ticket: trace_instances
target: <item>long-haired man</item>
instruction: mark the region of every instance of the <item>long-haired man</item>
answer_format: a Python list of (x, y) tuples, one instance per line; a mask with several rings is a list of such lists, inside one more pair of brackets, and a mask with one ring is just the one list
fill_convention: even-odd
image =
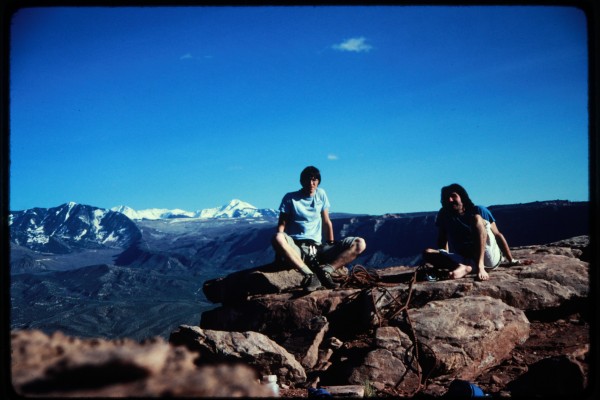
[(505, 258), (515, 263), (506, 240), (502, 233), (498, 229), (495, 218), (486, 207), (474, 204), (467, 192), (461, 185), (455, 183), (441, 188), (441, 202), (442, 206), (437, 215), (435, 224), (438, 228), (437, 249), (427, 248), (423, 254), (424, 261), (442, 269), (450, 269), (449, 276), (454, 279), (461, 278), (472, 272), (476, 272), (479, 280), (489, 280), (489, 275), (486, 269), (494, 269), (500, 265)]

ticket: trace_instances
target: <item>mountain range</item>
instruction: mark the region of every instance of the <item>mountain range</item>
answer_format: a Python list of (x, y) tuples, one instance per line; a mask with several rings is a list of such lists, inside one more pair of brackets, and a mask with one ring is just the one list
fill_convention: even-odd
[(218, 218), (261, 218), (278, 217), (278, 211), (271, 209), (259, 209), (248, 203), (234, 198), (229, 204), (219, 207), (204, 209), (192, 212), (179, 209), (158, 209), (156, 208), (137, 211), (127, 206), (119, 206), (111, 208), (111, 210), (121, 213), (133, 220), (151, 220), (181, 218), (213, 219)]
[(40, 252), (46, 252), (56, 254), (70, 253), (76, 250), (106, 248), (121, 248), (126, 247), (139, 239), (141, 235), (135, 224), (128, 218), (122, 214), (95, 207), (82, 205), (71, 202), (58, 207), (46, 209), (42, 208), (36, 208), (10, 213), (9, 218), (10, 234), (12, 243)]
[[(197, 325), (202, 312), (213, 308), (201, 291), (203, 282), (233, 272), (270, 263), (275, 258), (270, 243), (277, 221), (275, 210), (259, 209), (239, 200), (234, 200), (225, 206), (191, 213), (181, 210), (152, 210), (136, 211), (126, 207), (118, 207), (108, 210), (86, 205), (71, 203), (48, 209), (40, 208), (11, 212), (10, 217), (11, 328), (37, 328), (49, 332), (60, 330), (68, 334), (86, 337), (128, 337), (142, 339), (157, 335), (166, 336), (178, 324)], [(354, 263), (373, 268), (401, 265), (419, 265), (421, 250), (435, 243), (436, 231), (434, 222), (436, 211), (406, 214), (366, 215), (332, 215), (335, 237), (360, 236), (366, 239), (367, 249)], [(572, 202), (559, 200), (489, 207), (511, 247), (547, 243), (589, 233), (589, 206), (587, 202)]]

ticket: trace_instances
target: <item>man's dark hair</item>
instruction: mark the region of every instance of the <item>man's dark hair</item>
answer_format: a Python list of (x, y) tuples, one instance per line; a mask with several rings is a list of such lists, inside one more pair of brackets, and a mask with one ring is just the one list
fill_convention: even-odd
[(313, 177), (318, 179), (320, 184), (321, 182), (321, 175), (319, 169), (313, 166), (307, 166), (301, 173), (300, 178), (300, 182), (303, 186), (304, 181), (308, 181)]
[(460, 185), (455, 183), (449, 185), (442, 188), (441, 191), (441, 203), (444, 208), (449, 205), (448, 199), (451, 193), (455, 192), (460, 196), (465, 210), (469, 210), (475, 207), (466, 190)]

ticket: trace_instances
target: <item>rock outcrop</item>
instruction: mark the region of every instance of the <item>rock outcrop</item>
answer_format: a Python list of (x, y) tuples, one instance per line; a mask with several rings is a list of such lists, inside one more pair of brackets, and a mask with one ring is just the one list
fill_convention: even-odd
[(260, 397), (272, 395), (272, 390), (259, 384), (255, 369), (243, 364), (196, 365), (197, 354), (169, 344), (159, 337), (141, 344), (131, 340), (78, 339), (57, 333), (49, 336), (39, 331), (13, 331), (11, 344), (12, 360), (12, 384), (18, 394), (26, 396), (47, 396), (59, 398), (72, 397), (190, 397)]
[[(587, 253), (587, 236), (558, 243), (512, 249), (515, 257), (528, 260), (532, 263), (510, 267), (504, 265), (491, 272), (491, 280), (478, 282), (473, 275), (458, 280), (412, 281), (416, 267), (390, 267), (378, 271), (378, 282), (362, 287), (348, 284), (337, 290), (325, 290), (304, 294), (289, 287), (300, 282), (299, 274), (291, 270), (278, 271), (271, 265), (237, 273), (205, 283), (206, 296), (223, 304), (201, 316), (200, 326), (205, 329), (246, 332), (254, 331), (263, 333), (292, 352), (298, 360), (303, 360), (318, 347), (321, 353), (320, 365), (303, 363), (308, 376), (330, 385), (359, 384), (368, 381), (401, 389), (406, 393), (421, 385), (425, 376), (445, 383), (455, 379), (472, 380), (510, 357), (511, 351), (529, 338), (529, 315), (551, 314), (564, 309), (583, 309), (587, 307), (590, 287), (588, 262), (579, 259)], [(347, 355), (327, 345), (327, 338), (339, 338), (345, 343), (358, 335), (367, 335), (367, 344)], [(326, 334), (310, 334), (306, 329), (318, 318), (328, 325)], [(302, 341), (304, 346), (286, 347), (286, 343)], [(263, 294), (252, 293), (257, 286), (265, 289)], [(248, 289), (248, 282), (261, 283)]]
[[(581, 237), (559, 243), (513, 249), (513, 256), (532, 261), (530, 265), (502, 266), (490, 273), (490, 281), (479, 282), (471, 275), (459, 280), (421, 281), (415, 267), (393, 267), (380, 270), (361, 281), (355, 279), (356, 266), (339, 290), (319, 290), (306, 295), (296, 288), (295, 272), (269, 267), (240, 272), (206, 283), (207, 297), (222, 304), (203, 314), (199, 326), (182, 325), (172, 333), (169, 342), (156, 338), (142, 344), (127, 340), (107, 341), (102, 339), (86, 340), (67, 337), (57, 333), (49, 337), (37, 331), (15, 331), (12, 336), (13, 384), (18, 393), (28, 395), (77, 396), (264, 396), (272, 393), (257, 381), (262, 375), (277, 375), (280, 384), (291, 389), (314, 385), (373, 388), (382, 393), (411, 396), (419, 391), (437, 398), (453, 379), (474, 380), (504, 362), (510, 361), (514, 350), (529, 339), (531, 318), (566, 315), (565, 310), (588, 314), (590, 285), (587, 237)], [(568, 368), (577, 388), (586, 383), (585, 368), (580, 365), (584, 355), (573, 361), (566, 353), (564, 358), (552, 359), (531, 367), (529, 374), (535, 378), (536, 370)], [(522, 379), (503, 383), (500, 390), (505, 395), (524, 393), (529, 386), (525, 372)], [(581, 352), (588, 354), (587, 343), (581, 343)]]
[(169, 342), (175, 345), (185, 345), (188, 349), (200, 353), (200, 360), (204, 362), (236, 362), (245, 363), (259, 370), (265, 375), (277, 375), (280, 381), (289, 384), (296, 384), (306, 382), (305, 370), (295, 358), (282, 347), (261, 333), (249, 331), (245, 332), (235, 332), (204, 330), (198, 327), (186, 326), (181, 327), (170, 335)]

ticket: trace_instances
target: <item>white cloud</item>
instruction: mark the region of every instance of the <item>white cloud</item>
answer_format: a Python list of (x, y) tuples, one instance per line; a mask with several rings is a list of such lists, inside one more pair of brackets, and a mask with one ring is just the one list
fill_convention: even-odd
[(180, 60), (209, 60), (213, 58), (213, 56), (212, 55), (196, 56), (192, 55), (192, 53), (186, 53), (180, 57)]
[(328, 154), (327, 158), (328, 160), (332, 160), (334, 161), (339, 159), (339, 157), (337, 155), (333, 154)]
[(372, 46), (366, 43), (366, 38), (362, 37), (358, 37), (356, 38), (351, 38), (346, 40), (339, 44), (336, 44), (332, 46), (335, 49), (340, 51), (359, 52), (367, 52), (371, 50)]

